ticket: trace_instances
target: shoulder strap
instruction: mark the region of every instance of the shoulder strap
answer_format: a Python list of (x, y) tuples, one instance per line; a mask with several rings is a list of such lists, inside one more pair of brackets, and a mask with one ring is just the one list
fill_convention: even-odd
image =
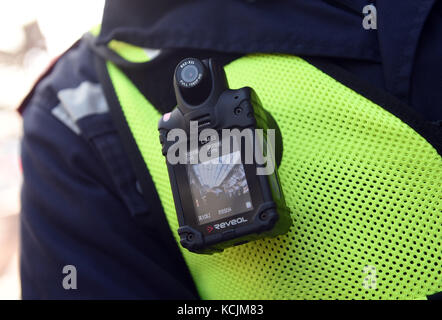
[[(145, 199), (149, 207), (149, 213), (143, 222), (147, 228), (151, 232), (155, 233), (167, 252), (174, 256), (179, 257), (178, 261), (177, 270), (186, 270), (187, 276), (186, 283), (192, 283), (190, 275), (175, 241), (168, 224), (159, 198), (148, 169), (140, 153), (124, 115), (119, 101), (108, 73), (108, 62), (99, 55), (94, 56), (97, 74), (107, 100), (112, 119), (122, 140), (123, 146), (128, 155)], [(177, 282), (172, 290), (176, 292), (175, 296), (183, 297), (183, 299), (195, 299), (195, 288), (184, 285)]]

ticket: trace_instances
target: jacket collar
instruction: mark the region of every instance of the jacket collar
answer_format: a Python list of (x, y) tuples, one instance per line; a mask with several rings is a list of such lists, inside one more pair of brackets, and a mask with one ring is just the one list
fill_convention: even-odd
[(146, 0), (111, 0), (106, 3), (99, 43), (105, 43), (113, 39), (124, 41), (140, 46), (152, 48), (193, 48), (240, 53), (263, 52), (276, 52), (303, 55), (336, 57), (380, 61), (380, 55), (376, 32), (368, 32), (362, 28), (362, 8), (369, 1), (361, 0), (352, 1), (340, 0), (313, 1), (309, 0), (285, 1), (274, 1), (204, 0), (187, 1), (184, 5), (182, 0), (164, 0), (160, 1)]

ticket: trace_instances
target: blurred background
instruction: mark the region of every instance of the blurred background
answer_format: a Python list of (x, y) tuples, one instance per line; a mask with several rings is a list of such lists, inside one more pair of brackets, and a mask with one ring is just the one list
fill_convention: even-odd
[(0, 0), (0, 299), (20, 299), (19, 266), (19, 217), (20, 207), (19, 196), (21, 183), (20, 154), (21, 118), (15, 110), (38, 77), (52, 60), (66, 50), (77, 39), (85, 32), (100, 22), (104, 4), (104, 0), (66, 0), (62, 1), (50, 0), (18, 0), (12, 1)]

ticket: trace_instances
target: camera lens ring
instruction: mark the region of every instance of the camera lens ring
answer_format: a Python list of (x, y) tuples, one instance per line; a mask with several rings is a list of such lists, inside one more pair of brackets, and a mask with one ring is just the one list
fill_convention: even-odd
[(195, 58), (186, 58), (180, 62), (177, 66), (175, 73), (176, 82), (180, 87), (185, 88), (191, 88), (195, 87), (200, 84), (203, 79), (205, 74), (205, 70), (204, 66), (201, 61)]
[(186, 65), (181, 71), (181, 79), (187, 83), (191, 83), (198, 79), (198, 72), (199, 74), (197, 67), (193, 66), (195, 65)]

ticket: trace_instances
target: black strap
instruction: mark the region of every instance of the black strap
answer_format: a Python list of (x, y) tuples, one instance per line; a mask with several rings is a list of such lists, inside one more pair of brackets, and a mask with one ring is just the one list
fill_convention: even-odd
[(175, 291), (174, 296), (178, 296), (184, 299), (196, 299), (198, 295), (189, 271), (171, 232), (157, 192), (151, 176), (127, 123), (107, 69), (106, 62), (101, 56), (95, 55), (94, 59), (97, 75), (102, 86), (109, 108), (112, 119), (116, 127), (123, 144), (123, 146), (130, 160), (136, 176), (140, 184), (142, 192), (146, 202), (149, 207), (149, 213), (144, 216), (137, 216), (136, 219), (142, 222), (150, 232), (154, 233), (157, 237), (158, 241), (170, 256), (176, 257), (176, 265), (172, 267), (177, 271), (177, 274), (185, 274), (185, 280), (180, 277), (181, 283), (177, 283), (170, 289)]
[(442, 301), (442, 292), (437, 293), (432, 295), (430, 295), (426, 298), (428, 298), (428, 300), (435, 300)]
[(142, 63), (137, 63), (126, 60), (119, 55), (114, 51), (105, 45), (96, 45), (96, 39), (91, 33), (87, 33), (83, 36), (83, 40), (86, 41), (90, 49), (94, 52), (96, 56), (98, 56), (107, 61), (111, 61), (118, 66), (128, 69), (136, 68), (137, 69), (143, 68), (149, 65), (148, 62)]

